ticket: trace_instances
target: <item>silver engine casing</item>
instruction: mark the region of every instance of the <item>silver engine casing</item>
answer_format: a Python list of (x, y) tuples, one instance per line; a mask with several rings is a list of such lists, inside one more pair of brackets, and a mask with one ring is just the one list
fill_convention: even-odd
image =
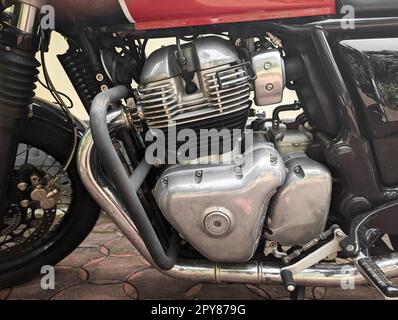
[(266, 236), (267, 240), (275, 241), (284, 246), (304, 245), (316, 238), (323, 232), (328, 219), (332, 192), (332, 176), (328, 168), (318, 162), (311, 159), (306, 155), (305, 151), (313, 141), (312, 134), (303, 127), (301, 127), (297, 130), (288, 130), (285, 128), (272, 128), (268, 133), (275, 146), (279, 153), (283, 156), (288, 172), (284, 185), (279, 189), (277, 194), (273, 198), (271, 202), (267, 219), (267, 227), (270, 232)]
[(256, 142), (252, 150), (245, 153), (245, 160), (243, 165), (178, 165), (169, 167), (160, 178), (153, 192), (158, 205), (164, 215), (169, 222), (190, 244), (211, 261), (220, 262), (246, 262), (255, 254), (261, 236), (270, 199), (285, 180), (286, 168), (281, 157), (271, 144), (264, 142)]
[(332, 178), (329, 170), (321, 164), (309, 158), (303, 153), (291, 154), (285, 158), (286, 165), (289, 170), (284, 184), (279, 190), (272, 200), (267, 219), (267, 227), (273, 233), (266, 236), (268, 240), (275, 241), (284, 246), (304, 245), (319, 236), (324, 230), (328, 217), (330, 205), (332, 189)]

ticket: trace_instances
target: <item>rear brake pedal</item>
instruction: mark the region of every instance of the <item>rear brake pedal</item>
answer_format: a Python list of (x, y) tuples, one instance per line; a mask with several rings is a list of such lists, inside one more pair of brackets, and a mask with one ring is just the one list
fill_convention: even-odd
[(383, 294), (385, 298), (390, 299), (398, 299), (398, 287), (393, 284), (387, 277), (385, 274), (371, 258), (364, 256), (360, 256), (356, 262), (360, 273), (377, 289)]

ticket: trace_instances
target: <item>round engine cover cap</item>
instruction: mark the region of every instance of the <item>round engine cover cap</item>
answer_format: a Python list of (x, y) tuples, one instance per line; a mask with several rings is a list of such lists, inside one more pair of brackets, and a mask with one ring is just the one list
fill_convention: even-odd
[(230, 214), (228, 210), (224, 209), (218, 209), (217, 211), (213, 211), (211, 212), (205, 217), (204, 222), (204, 226), (207, 232), (213, 236), (222, 236), (226, 234), (231, 228), (232, 222), (229, 216)]

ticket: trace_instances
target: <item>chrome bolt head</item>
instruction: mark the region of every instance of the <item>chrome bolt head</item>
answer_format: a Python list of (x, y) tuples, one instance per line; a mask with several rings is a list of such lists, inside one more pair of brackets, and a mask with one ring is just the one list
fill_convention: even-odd
[(274, 89), (274, 85), (270, 83), (266, 85), (266, 90), (268, 91), (272, 91)]
[(269, 62), (266, 62), (264, 65), (264, 69), (266, 70), (270, 70), (272, 66), (273, 65)]
[(30, 204), (30, 201), (28, 200), (23, 200), (20, 202), (20, 206), (23, 208), (28, 208)]
[(355, 248), (353, 245), (349, 245), (346, 247), (346, 251), (349, 252), (354, 252)]
[(99, 83), (100, 82), (104, 81), (104, 77), (103, 74), (99, 73), (96, 75), (96, 79)]
[(22, 182), (17, 185), (18, 190), (22, 191), (26, 191), (28, 187), (28, 184), (24, 182)]
[(240, 167), (235, 167), (234, 170), (236, 174), (241, 174), (242, 172), (242, 168)]

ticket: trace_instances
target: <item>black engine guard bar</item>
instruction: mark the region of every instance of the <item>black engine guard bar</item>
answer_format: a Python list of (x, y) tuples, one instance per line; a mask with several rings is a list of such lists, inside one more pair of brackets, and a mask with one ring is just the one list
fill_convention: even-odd
[(128, 93), (128, 89), (123, 86), (118, 86), (97, 95), (92, 104), (90, 115), (90, 123), (95, 147), (100, 157), (102, 165), (109, 179), (114, 185), (139, 232), (152, 258), (159, 268), (166, 270), (173, 268), (176, 263), (180, 243), (178, 235), (176, 233), (172, 236), (167, 253), (164, 249), (138, 197), (137, 193), (144, 180), (150, 171), (151, 167), (144, 159), (135, 170), (132, 177), (129, 177), (113, 145), (108, 128), (107, 119), (107, 113), (109, 105), (127, 97)]

